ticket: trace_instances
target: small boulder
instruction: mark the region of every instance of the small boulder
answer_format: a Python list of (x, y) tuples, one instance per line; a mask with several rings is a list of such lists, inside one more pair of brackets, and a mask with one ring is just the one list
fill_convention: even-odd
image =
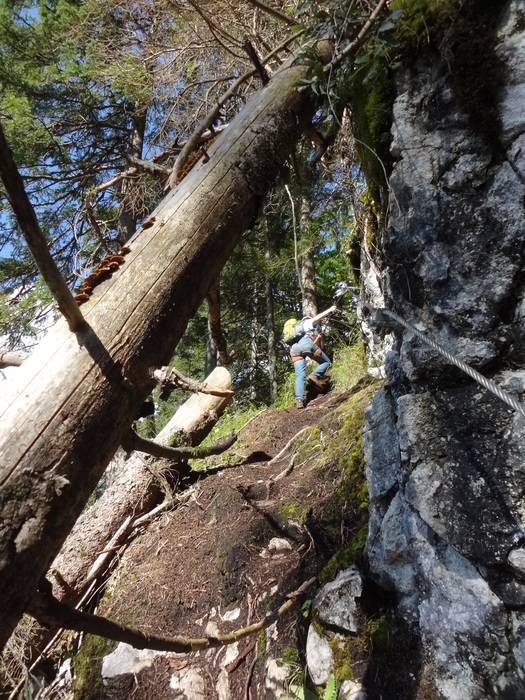
[(357, 567), (353, 566), (348, 569), (339, 572), (335, 580), (323, 586), (313, 601), (313, 608), (317, 610), (321, 624), (337, 628), (345, 632), (356, 633), (357, 629), (356, 615), (357, 611), (356, 598), (361, 598), (363, 585), (361, 574)]

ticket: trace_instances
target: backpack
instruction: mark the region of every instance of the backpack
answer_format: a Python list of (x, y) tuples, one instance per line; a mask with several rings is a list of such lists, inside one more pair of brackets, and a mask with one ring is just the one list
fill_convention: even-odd
[(283, 340), (287, 345), (292, 345), (300, 339), (304, 335), (304, 331), (302, 322), (294, 318), (290, 318), (285, 322), (283, 330)]

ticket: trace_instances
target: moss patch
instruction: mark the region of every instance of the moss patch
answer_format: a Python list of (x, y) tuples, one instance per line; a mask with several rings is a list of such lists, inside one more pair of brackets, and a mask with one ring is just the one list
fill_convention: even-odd
[[(341, 568), (355, 560), (362, 548), (366, 531), (368, 498), (364, 468), (364, 458), (361, 443), (361, 429), (363, 424), (365, 407), (376, 388), (369, 386), (353, 395), (333, 416), (330, 432), (331, 438), (323, 445), (323, 460), (327, 466), (323, 474), (330, 497), (316, 507), (312, 517), (308, 521), (309, 526), (319, 538), (325, 541), (327, 550), (337, 552), (331, 560), (330, 571), (333, 575)], [(339, 421), (335, 430), (333, 421)], [(329, 580), (327, 573), (323, 580)]]
[(117, 647), (117, 642), (93, 635), (86, 635), (85, 641), (79, 651), (74, 658), (74, 667), (76, 679), (75, 684), (75, 700), (97, 700), (104, 697), (105, 693), (100, 672), (102, 659)]
[(354, 538), (344, 547), (336, 552), (324, 568), (319, 577), (319, 582), (322, 584), (334, 580), (338, 572), (348, 568), (359, 559), (363, 551), (365, 545), (368, 529), (368, 525), (364, 525)]
[(497, 142), (501, 125), (497, 105), (497, 99), (503, 76), (503, 67), (495, 52), (497, 38), (496, 31), (500, 13), (492, 0), (466, 0), (460, 4), (453, 0), (395, 0), (394, 5), (403, 11), (403, 16), (398, 26), (398, 37), (403, 51), (405, 63), (409, 63), (424, 50), (436, 53), (441, 57), (449, 70), (451, 84), (457, 101), (467, 115), (471, 128), (493, 145)]
[(367, 81), (364, 75), (358, 74), (352, 82), (352, 95), (351, 99), (354, 128), (359, 139), (356, 143), (356, 152), (366, 178), (373, 200), (378, 203), (381, 201), (381, 190), (385, 188), (387, 183), (385, 177), (389, 175), (392, 162), (389, 149), (391, 140), (390, 129), (392, 121), (392, 110), (396, 92), (393, 74), (385, 68), (374, 81)]

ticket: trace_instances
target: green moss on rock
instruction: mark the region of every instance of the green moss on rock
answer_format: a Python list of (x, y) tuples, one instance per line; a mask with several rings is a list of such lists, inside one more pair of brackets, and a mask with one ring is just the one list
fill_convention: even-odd
[(117, 642), (102, 637), (91, 635), (86, 635), (84, 642), (74, 658), (75, 682), (74, 694), (75, 700), (96, 700), (105, 696), (100, 671), (102, 659), (117, 647)]

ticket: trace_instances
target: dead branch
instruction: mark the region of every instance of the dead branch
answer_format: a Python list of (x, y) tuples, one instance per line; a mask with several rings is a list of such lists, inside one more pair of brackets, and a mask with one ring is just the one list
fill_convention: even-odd
[(196, 447), (187, 446), (183, 447), (169, 447), (148, 439), (140, 437), (132, 428), (122, 444), (123, 448), (128, 451), (141, 451), (156, 457), (168, 459), (177, 462), (181, 462), (190, 459), (201, 459), (213, 455), (220, 454), (230, 447), (237, 439), (237, 435), (233, 432), (229, 435), (219, 440), (209, 447), (196, 446)]
[(202, 122), (183, 147), (176, 160), (168, 180), (167, 186), (163, 189), (166, 191), (172, 189), (180, 180), (183, 168), (192, 153), (197, 147), (200, 138), (205, 130), (213, 126), (214, 121), (216, 120), (221, 109), (226, 103), (236, 92), (240, 85), (256, 73), (256, 69), (252, 69), (238, 78), (231, 86), (218, 100), (214, 108), (210, 111)]
[[(179, 142), (177, 139), (171, 146), (162, 152), (154, 156), (151, 160), (146, 162), (151, 162), (155, 165), (159, 165), (175, 155), (178, 155), (187, 143), (187, 141)], [(203, 132), (198, 139), (196, 146), (206, 146), (206, 144), (227, 128), (229, 124), (224, 124), (219, 126), (215, 126)], [(168, 176), (171, 171), (171, 167), (167, 170)]]
[(149, 174), (158, 179), (163, 180), (167, 180), (170, 174), (171, 170), (158, 164), (153, 160), (144, 160), (127, 153), (126, 158), (134, 167), (136, 169)]
[[(255, 656), (250, 665), (245, 683), (244, 692), (244, 700), (248, 700), (252, 697), (251, 693), (250, 686), (252, 679), (255, 666), (258, 660), (258, 656), (257, 651)], [(257, 650), (258, 646), (258, 642), (255, 649)]]
[(30, 353), (22, 351), (14, 351), (0, 350), (0, 367), (15, 366), (21, 366), (24, 361), (29, 357)]
[(275, 18), (280, 20), (291, 26), (291, 25), (296, 24), (296, 19), (293, 17), (289, 17), (283, 13), (266, 5), (259, 0), (248, 0), (249, 3)]
[(236, 658), (226, 666), (226, 670), (229, 674), (233, 673), (243, 660), (254, 648), (256, 643), (256, 639), (254, 639), (248, 643), (244, 650), (238, 654)]
[[(127, 543), (132, 532), (138, 528), (144, 526), (160, 513), (169, 508), (188, 500), (194, 495), (195, 489), (192, 488), (187, 490), (179, 496), (166, 497), (164, 501), (146, 513), (136, 518), (128, 516), (111, 538), (93, 564), (87, 574), (84, 584), (84, 589), (90, 585), (93, 581), (105, 574), (109, 567), (110, 562), (114, 557), (117, 551)], [(53, 570), (52, 573), (56, 580), (63, 579), (57, 570)]]
[(213, 637), (191, 638), (180, 636), (169, 638), (144, 633), (107, 619), (101, 616), (79, 611), (53, 597), (51, 584), (44, 580), (30, 602), (27, 612), (39, 622), (44, 625), (93, 634), (131, 645), (135, 648), (184, 653), (228, 645), (267, 628), (283, 615), (317, 579), (313, 578), (301, 585), (298, 589), (287, 595), (287, 600), (275, 611), (267, 613), (263, 620), (232, 632)]
[(325, 74), (331, 73), (333, 69), (340, 65), (344, 59), (350, 55), (355, 54), (363, 44), (374, 23), (377, 19), (382, 11), (387, 7), (389, 0), (379, 0), (377, 5), (370, 15), (368, 19), (363, 25), (353, 41), (352, 41), (340, 52), (335, 55), (330, 62), (325, 65), (323, 69)]
[(269, 409), (263, 409), (263, 410), (259, 412), (254, 415), (249, 419), (248, 419), (246, 423), (238, 429), (237, 433), (239, 434), (242, 430), (246, 429), (249, 424), (258, 418), (262, 417), (265, 413), (267, 413)]
[(277, 475), (275, 477), (271, 477), (268, 482), (270, 485), (278, 481), (287, 476), (293, 471), (295, 463), (295, 453), (291, 458), (287, 467)]
[(79, 307), (76, 303), (50, 252), (35, 213), (24, 186), (23, 180), (13, 159), (11, 151), (6, 140), (2, 126), (0, 124), (0, 174), (8, 199), (27, 244), (41, 274), (57, 303), (59, 310), (65, 318), (71, 331), (75, 332), (85, 325), (85, 320)]
[(183, 493), (175, 495), (169, 498), (165, 498), (165, 500), (154, 508), (146, 513), (138, 517), (131, 522), (130, 528), (135, 529), (144, 526), (150, 522), (160, 513), (169, 508), (173, 508), (177, 504), (181, 504), (189, 500), (195, 496), (197, 490), (194, 486), (186, 489)]
[(104, 240), (104, 237), (97, 220), (94, 214), (94, 210), (93, 205), (91, 199), (91, 192), (88, 191), (85, 197), (85, 201), (86, 213), (88, 220), (92, 227), (99, 241), (103, 244)]
[(269, 82), (269, 78), (268, 74), (261, 63), (258, 55), (249, 38), (246, 38), (244, 43), (242, 47), (246, 52), (250, 58), (264, 86)]
[[(128, 516), (108, 542), (89, 570), (83, 584), (83, 591), (88, 591), (95, 580), (106, 574), (113, 559), (118, 551), (128, 543), (130, 535), (133, 531), (149, 523), (160, 513), (176, 504), (180, 504), (190, 499), (195, 494), (195, 489), (191, 488), (178, 496), (166, 497), (164, 501), (146, 513), (135, 518)], [(61, 589), (67, 592), (71, 592), (71, 587), (58, 570), (53, 568), (51, 572)]]
[(234, 392), (233, 390), (212, 385), (205, 382), (200, 382), (184, 376), (174, 367), (164, 367), (153, 371), (153, 378), (162, 384), (162, 390), (169, 395), (173, 389), (177, 387), (195, 393), (201, 393), (221, 397), (233, 396)]
[(312, 123), (305, 128), (304, 133), (312, 142), (315, 146), (315, 150), (313, 155), (309, 160), (310, 166), (316, 165), (324, 155), (330, 146), (332, 146), (335, 138), (327, 139), (319, 132), (315, 128)]
[(116, 550), (127, 540), (130, 530), (130, 525), (132, 522), (132, 517), (128, 516), (107, 544), (104, 550), (94, 562), (87, 575), (84, 586), (88, 585), (107, 570), (109, 561), (113, 558)]

